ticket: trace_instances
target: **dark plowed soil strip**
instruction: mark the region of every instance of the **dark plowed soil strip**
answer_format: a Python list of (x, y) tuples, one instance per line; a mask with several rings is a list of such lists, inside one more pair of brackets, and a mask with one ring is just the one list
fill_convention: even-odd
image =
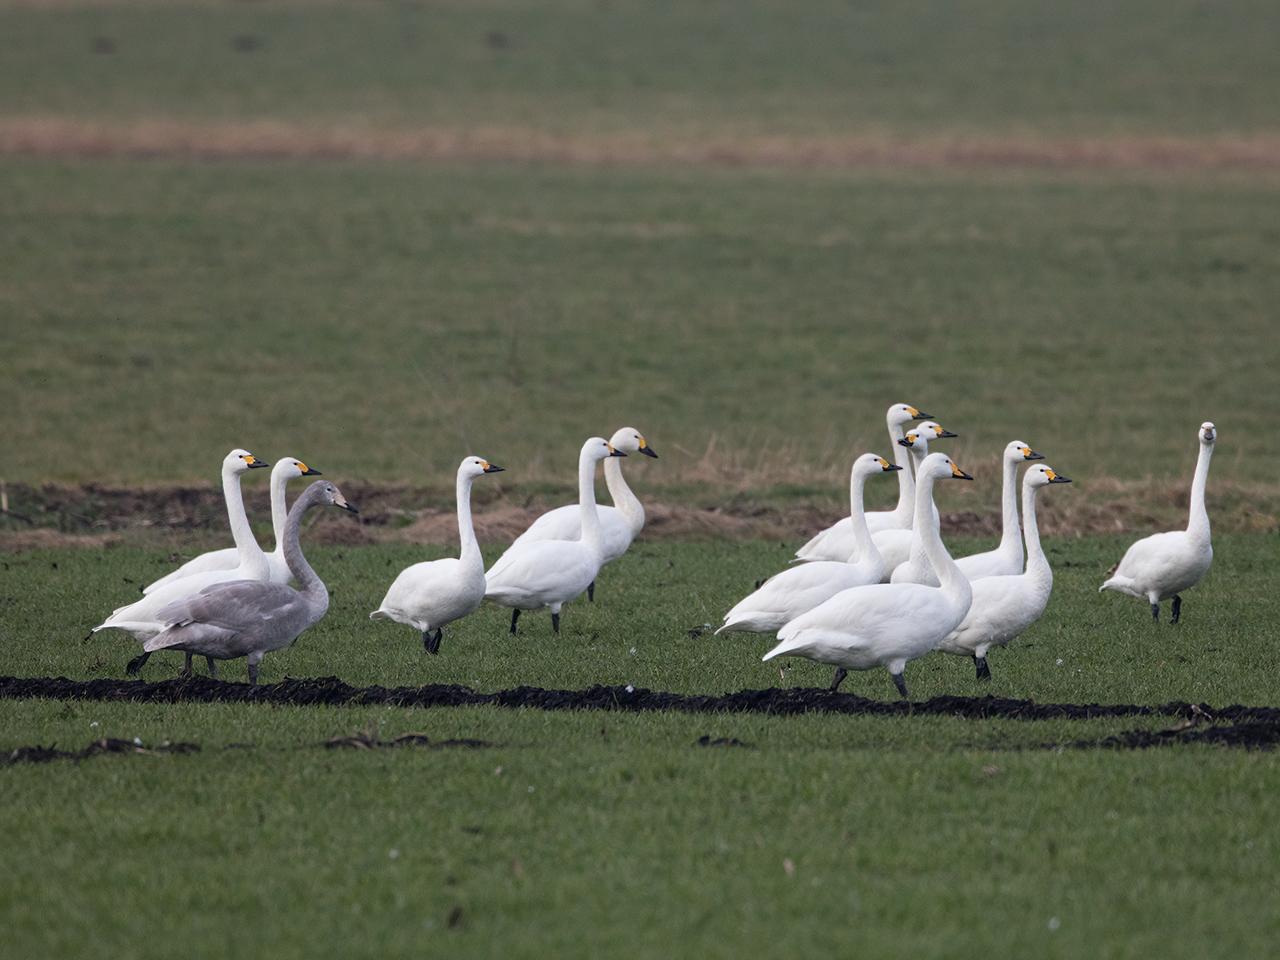
[(81, 760), (106, 754), (129, 755), (167, 753), (188, 753), (200, 751), (200, 745), (187, 742), (166, 742), (148, 747), (137, 741), (113, 738), (101, 738), (90, 743), (80, 751), (66, 751), (58, 749), (55, 745), (44, 746), (40, 745), (17, 747), (7, 757), (7, 764), (48, 762), (56, 760)]
[[(1144, 730), (1132, 730), (1095, 740), (1081, 740), (1061, 745), (1068, 749), (1102, 749), (1133, 750), (1192, 743), (1201, 743), (1252, 750), (1258, 749), (1269, 750), (1280, 744), (1280, 723), (1264, 720), (1254, 720), (1224, 725), (1201, 725), (1193, 721), (1188, 721), (1173, 728), (1158, 731)], [(1058, 745), (1047, 744), (1046, 749), (1057, 749)]]
[(369, 750), (382, 748), (415, 747), (434, 749), (462, 748), (467, 749), (478, 749), (498, 746), (490, 742), (471, 738), (456, 738), (433, 741), (426, 733), (406, 733), (389, 740), (381, 740), (373, 732), (365, 731), (355, 734), (330, 738), (324, 744), (328, 749), (345, 748), (361, 750)]
[(484, 694), (464, 686), (439, 684), (416, 687), (353, 687), (336, 678), (294, 679), (258, 686), (212, 680), (206, 677), (178, 678), (157, 682), (104, 679), (77, 681), (64, 678), (0, 677), (0, 699), (32, 698), (159, 703), (252, 703), (301, 706), (376, 705), (427, 707), (488, 705), (545, 710), (598, 710), (628, 712), (669, 711), (716, 714), (750, 713), (788, 716), (812, 713), (889, 716), (934, 715), (981, 719), (1051, 720), (1141, 716), (1168, 716), (1183, 719), (1280, 724), (1280, 708), (1231, 706), (1219, 709), (1181, 702), (1152, 705), (1130, 704), (1046, 704), (1007, 698), (943, 696), (920, 702), (882, 701), (815, 688), (746, 690), (722, 695), (687, 695), (622, 686), (595, 686), (582, 690), (551, 690), (526, 686)]

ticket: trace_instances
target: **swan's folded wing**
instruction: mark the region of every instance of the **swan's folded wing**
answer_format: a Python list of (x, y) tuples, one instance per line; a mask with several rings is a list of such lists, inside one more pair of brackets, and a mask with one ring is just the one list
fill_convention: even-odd
[(1133, 543), (1115, 569), (1115, 575), (1131, 579), (1140, 577), (1144, 582), (1158, 582), (1185, 562), (1186, 534), (1182, 531), (1170, 531), (1149, 536)]
[(580, 511), (578, 504), (570, 504), (553, 509), (539, 516), (524, 533), (517, 537), (513, 544), (550, 540), (578, 540), (581, 534)]
[(194, 596), (175, 601), (167, 605), (159, 612), (158, 619), (169, 626), (178, 626), (194, 623), (201, 623), (237, 631), (292, 619), (305, 605), (300, 594), (288, 586), (249, 580), (239, 580), (220, 583), (209, 586)]
[(874, 584), (844, 590), (787, 624), (777, 635), (784, 640), (804, 630), (831, 631), (854, 634), (865, 637), (890, 636), (902, 629), (904, 620), (930, 617), (935, 605), (945, 606), (941, 590), (914, 584)]
[(566, 583), (582, 580), (583, 590), (594, 574), (586, 549), (577, 543), (562, 541), (542, 541), (510, 549), (486, 576), (486, 596), (509, 593), (516, 593), (531, 596), (562, 591)]
[(237, 549), (233, 547), (204, 553), (194, 558), (168, 574), (160, 578), (143, 588), (143, 594), (149, 594), (170, 584), (193, 575), (213, 570), (233, 569), (239, 565), (239, 557)]

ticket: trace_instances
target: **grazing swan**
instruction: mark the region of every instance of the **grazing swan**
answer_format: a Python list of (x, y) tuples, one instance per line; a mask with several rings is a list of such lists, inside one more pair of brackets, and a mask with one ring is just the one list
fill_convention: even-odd
[[(278, 460), (272, 468), (270, 480), (270, 495), (275, 547), (267, 556), (271, 582), (287, 583), (290, 575), (283, 553), (283, 531), (287, 515), (286, 492), (288, 481), (296, 477), (321, 475), (320, 471), (312, 469), (303, 462), (293, 457), (286, 457)], [(212, 570), (223, 570), (235, 568), (240, 563), (238, 548), (232, 547), (201, 554), (143, 589), (145, 595), (187, 576)], [(242, 503), (239, 503), (239, 515), (247, 520)], [(228, 500), (228, 510), (233, 508)]]
[[(91, 632), (113, 628), (125, 630), (144, 642), (160, 632), (164, 626), (156, 620), (159, 610), (171, 602), (194, 594), (210, 584), (232, 580), (268, 580), (269, 569), (266, 557), (253, 536), (244, 512), (239, 480), (241, 475), (251, 469), (269, 465), (244, 450), (233, 450), (224, 461), (224, 495), (227, 502), (229, 519), (236, 544), (239, 563), (231, 569), (208, 570), (183, 578), (143, 596), (131, 604), (118, 608)], [(145, 652), (128, 663), (127, 672), (136, 675), (150, 656)], [(188, 656), (184, 672), (189, 673), (191, 660)]]
[[(909, 455), (897, 445), (902, 438), (904, 425), (916, 420), (926, 420), (931, 416), (908, 404), (895, 404), (887, 409), (886, 420), (894, 460), (903, 471), (898, 475), (899, 491), (898, 502), (894, 510), (873, 512), (865, 514), (868, 528), (873, 533), (883, 529), (909, 527), (914, 500), (914, 484)], [(824, 560), (845, 561), (855, 550), (851, 518), (844, 517), (812, 538), (797, 551), (795, 555), (800, 560)]]
[(259, 665), (265, 653), (289, 646), (300, 634), (320, 620), (328, 610), (329, 593), (301, 552), (298, 533), (303, 514), (314, 505), (331, 505), (357, 513), (334, 484), (324, 481), (315, 481), (298, 497), (288, 514), (283, 537), (285, 558), (300, 590), (284, 584), (241, 580), (210, 585), (195, 595), (168, 604), (156, 615), (164, 629), (143, 645), (147, 654), (168, 648), (205, 656), (212, 676), (216, 677), (215, 661), (247, 657), (249, 684), (258, 683)]
[(586, 441), (580, 451), (578, 475), (580, 516), (582, 538), (574, 540), (545, 540), (511, 545), (486, 574), (485, 598), (512, 609), (511, 634), (515, 633), (520, 611), (550, 608), (553, 630), (559, 633), (559, 615), (563, 604), (582, 594), (594, 580), (604, 561), (602, 539), (594, 488), (595, 463), (609, 458), (627, 456), (602, 438), (594, 437)]
[[(1017, 509), (1017, 468), (1019, 463), (1043, 459), (1043, 455), (1033, 450), (1025, 442), (1015, 440), (1006, 445), (1003, 455), (1002, 498), (1002, 538), (996, 550), (955, 559), (957, 566), (971, 582), (987, 577), (1022, 573), (1024, 558)], [(938, 582), (917, 539), (913, 538), (909, 559), (892, 571), (891, 582), (911, 582), (937, 586)]]
[(989, 647), (1006, 645), (1036, 622), (1044, 612), (1052, 589), (1053, 575), (1040, 543), (1035, 510), (1036, 495), (1039, 489), (1050, 484), (1072, 482), (1046, 465), (1036, 465), (1027, 471), (1022, 482), (1023, 522), (1027, 558), (1025, 572), (985, 577), (972, 582), (972, 601), (968, 612), (959, 626), (939, 643), (938, 648), (947, 653), (974, 658), (978, 680), (989, 680), (991, 675), (986, 658)]
[(488, 473), (502, 472), (503, 468), (478, 457), (467, 457), (459, 466), (456, 479), (456, 505), (461, 549), (459, 559), (447, 558), (414, 564), (401, 572), (388, 590), (378, 609), (369, 614), (370, 619), (395, 621), (412, 627), (421, 633), (425, 650), (431, 654), (438, 654), (444, 626), (474, 612), (483, 601), (485, 592), (485, 572), (471, 517), (471, 488), (476, 478)]
[[(894, 571), (911, 557), (913, 540), (912, 524), (908, 523), (905, 527), (886, 529), (873, 534), (873, 538), (885, 564), (885, 572), (881, 582), (889, 582)], [(919, 465), (929, 453), (929, 443), (933, 440), (958, 436), (934, 422), (930, 421), (921, 424), (914, 428), (898, 441), (899, 446), (908, 450), (914, 469), (918, 469)], [(935, 523), (939, 522), (938, 512), (934, 506), (933, 515)]]
[(1131, 545), (1120, 562), (1109, 573), (1109, 579), (1100, 586), (1100, 592), (1109, 589), (1147, 600), (1151, 607), (1153, 620), (1159, 620), (1159, 601), (1172, 598), (1172, 623), (1179, 623), (1182, 603), (1180, 593), (1196, 585), (1208, 571), (1212, 560), (1210, 525), (1205, 503), (1205, 486), (1216, 438), (1216, 428), (1212, 422), (1204, 422), (1199, 429), (1199, 453), (1191, 489), (1189, 519), (1186, 530), (1160, 533), (1144, 538)]
[(849, 670), (865, 670), (886, 665), (902, 698), (909, 696), (902, 672), (907, 662), (929, 652), (963, 621), (971, 602), (971, 586), (952, 561), (941, 540), (932, 505), (934, 482), (943, 478), (973, 479), (942, 453), (931, 454), (918, 466), (914, 525), (925, 532), (925, 545), (931, 562), (942, 578), (941, 588), (914, 584), (876, 584), (845, 590), (782, 627), (777, 636), (781, 642), (762, 657), (766, 661), (779, 656), (800, 656), (837, 667), (830, 689), (837, 689)]
[(732, 630), (760, 633), (775, 633), (785, 624), (843, 590), (879, 582), (884, 574), (883, 563), (867, 528), (863, 505), (864, 486), (869, 477), (903, 469), (879, 456), (867, 452), (855, 460), (851, 471), (850, 490), (851, 517), (855, 551), (847, 561), (814, 561), (791, 567), (771, 578), (727, 613), (723, 624), (715, 633)]
[[(611, 457), (604, 463), (604, 477), (614, 506), (597, 506), (601, 530), (601, 539), (605, 565), (625, 554), (634, 538), (639, 535), (645, 524), (644, 507), (625, 481), (620, 460)], [(511, 546), (543, 540), (576, 540), (581, 538), (581, 511), (578, 504), (568, 504), (543, 513)], [(637, 453), (656, 459), (657, 455), (642, 434), (633, 427), (625, 427), (616, 431), (609, 441), (615, 449), (627, 454)], [(588, 600), (594, 601), (594, 581), (588, 588)]]

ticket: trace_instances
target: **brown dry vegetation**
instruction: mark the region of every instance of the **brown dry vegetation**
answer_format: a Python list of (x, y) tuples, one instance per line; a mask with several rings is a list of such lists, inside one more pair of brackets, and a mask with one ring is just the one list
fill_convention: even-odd
[(574, 135), (511, 127), (372, 129), (343, 124), (321, 125), (274, 121), (191, 122), (161, 118), (106, 123), (51, 116), (0, 119), (0, 154), (35, 156), (327, 159), (536, 162), (583, 166), (684, 166), (813, 169), (903, 168), (916, 169), (1043, 169), (1121, 171), (1272, 171), (1280, 169), (1280, 137), (1264, 135), (1195, 139), (1172, 137), (1125, 137), (1062, 139), (1006, 136), (955, 136), (914, 139), (853, 135), (820, 138), (748, 136), (725, 139), (658, 138), (640, 135)]

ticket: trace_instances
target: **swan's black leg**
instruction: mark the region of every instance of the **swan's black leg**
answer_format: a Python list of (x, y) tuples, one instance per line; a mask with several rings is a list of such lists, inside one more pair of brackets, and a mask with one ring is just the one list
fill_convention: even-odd
[(513, 608), (510, 627), (510, 635), (516, 635), (517, 631), (517, 623), (520, 613), (520, 608)]
[(137, 676), (151, 655), (149, 652), (145, 652), (129, 661), (126, 667), (126, 672), (131, 676)]
[(900, 694), (903, 699), (909, 699), (908, 691), (902, 673), (891, 674), (894, 683)]
[(259, 676), (259, 664), (251, 661), (248, 664), (248, 677), (250, 685), (257, 685)]
[(982, 681), (987, 681), (991, 680), (991, 673), (985, 657), (980, 657), (975, 654), (974, 659), (976, 670), (976, 679)]
[(552, 624), (554, 633), (558, 634), (560, 631), (560, 614), (553, 612), (551, 615)]
[(588, 585), (587, 592), (589, 602), (594, 602), (595, 583), (594, 580)]
[(209, 671), (210, 678), (217, 679), (217, 669), (216, 662), (213, 657), (206, 656), (206, 660)]
[(189, 651), (184, 651), (184, 666), (178, 675), (185, 679), (191, 678), (193, 674), (193, 654)]
[(1159, 615), (1160, 609), (1158, 603), (1151, 603), (1151, 610), (1154, 623), (1159, 621)]
[(424, 631), (422, 635), (424, 648), (427, 653), (433, 655), (437, 655), (439, 650), (443, 632), (443, 628), (437, 628), (435, 632), (428, 631)]
[(1180, 614), (1182, 602), (1180, 595), (1174, 595), (1172, 602), (1172, 614), (1171, 623), (1178, 624), (1180, 620)]
[(832, 692), (836, 691), (847, 676), (847, 670), (839, 666), (834, 672), (832, 681), (829, 688)]

